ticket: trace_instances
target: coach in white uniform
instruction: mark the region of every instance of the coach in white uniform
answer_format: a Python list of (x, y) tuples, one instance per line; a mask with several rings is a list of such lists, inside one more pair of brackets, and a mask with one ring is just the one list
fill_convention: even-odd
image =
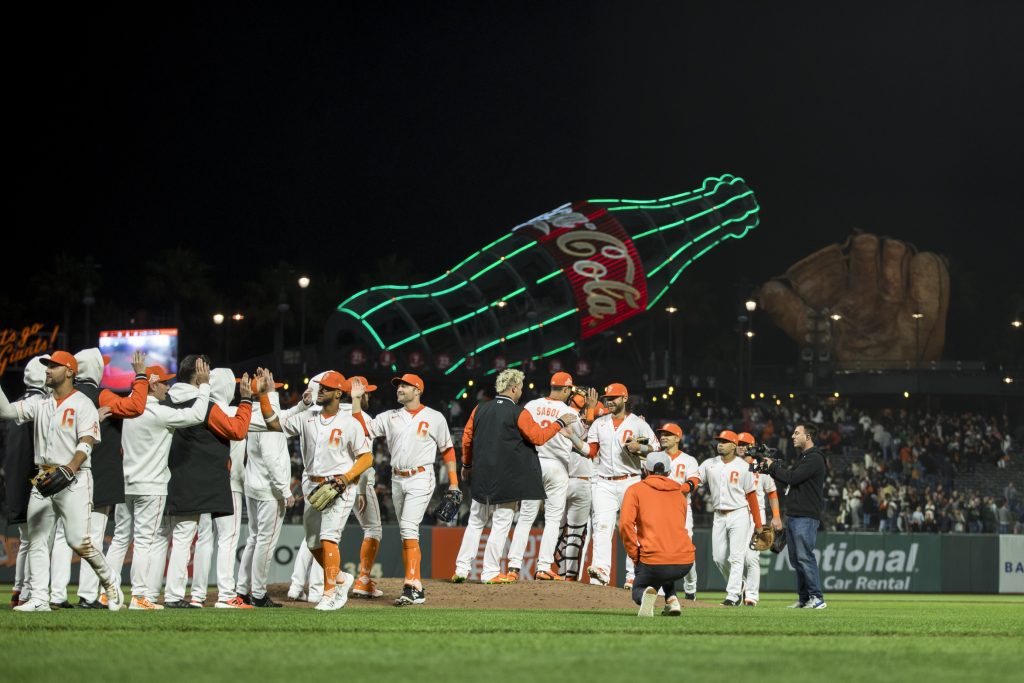
[[(623, 496), (628, 488), (640, 480), (641, 458), (656, 449), (656, 437), (650, 426), (642, 419), (628, 411), (628, 389), (622, 383), (612, 383), (606, 387), (601, 397), (609, 412), (595, 420), (588, 431), (589, 456), (596, 459), (595, 478), (592, 483), (593, 527), (593, 557), (588, 572), (591, 581), (601, 585), (609, 585), (612, 556), (612, 535), (615, 530)], [(624, 588), (631, 589), (634, 569), (632, 560), (627, 557)]]
[(32, 597), (14, 609), (28, 612), (49, 611), (49, 541), (56, 519), (63, 520), (66, 541), (95, 571), (105, 589), (110, 610), (115, 611), (124, 606), (119, 577), (114, 577), (100, 551), (91, 542), (89, 525), (91, 516), (92, 484), (89, 460), (93, 445), (100, 441), (99, 414), (91, 400), (73, 387), (73, 379), (78, 369), (77, 360), (69, 352), (57, 351), (46, 361), (46, 386), (54, 390), (51, 396), (33, 396), (12, 405), (0, 389), (0, 417), (16, 420), (20, 424), (34, 421), (34, 444), (35, 462), (41, 472), (64, 467), (75, 476), (71, 485), (47, 498), (33, 488), (27, 511), (27, 522), (30, 539), (29, 573), (32, 578)]
[[(698, 461), (690, 455), (680, 450), (683, 434), (681, 427), (674, 423), (667, 423), (656, 431), (663, 451), (669, 456), (671, 463), (669, 477), (681, 485), (698, 474)], [(683, 579), (683, 586), (685, 598), (692, 601), (696, 599), (697, 577), (696, 561)], [(686, 530), (692, 540), (693, 537), (693, 518), (691, 500), (691, 494), (684, 494), (687, 500), (686, 521)]]

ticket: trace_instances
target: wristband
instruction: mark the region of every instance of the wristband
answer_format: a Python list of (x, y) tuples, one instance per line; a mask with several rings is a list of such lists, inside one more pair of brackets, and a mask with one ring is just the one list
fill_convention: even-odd
[(79, 442), (76, 446), (76, 452), (82, 452), (88, 457), (91, 455), (93, 448), (91, 444), (84, 442)]

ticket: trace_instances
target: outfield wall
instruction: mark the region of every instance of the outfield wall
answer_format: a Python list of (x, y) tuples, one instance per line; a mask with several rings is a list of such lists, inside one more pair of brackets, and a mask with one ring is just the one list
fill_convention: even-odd
[[(819, 533), (816, 551), (825, 592), (1011, 593), (1024, 594), (1024, 536), (848, 533)], [(450, 578), (463, 533), (463, 528), (421, 527), (422, 571), (425, 577)], [(271, 583), (289, 582), (295, 556), (304, 536), (300, 525), (285, 525), (276, 549), (270, 576)], [(786, 551), (779, 555), (769, 552), (761, 553), (762, 591), (794, 591), (795, 579)], [(404, 575), (398, 526), (385, 526), (380, 549), (373, 572), (374, 576), (397, 577)], [(698, 590), (724, 591), (725, 581), (710, 557), (710, 530), (699, 529), (694, 533), (697, 547)], [(349, 524), (341, 544), (343, 570), (356, 572), (362, 534), (357, 525)], [(18, 537), (0, 536), (0, 583), (13, 583)], [(523, 576), (533, 576), (542, 530), (534, 528), (525, 552)], [(618, 586), (624, 577), (625, 556), (616, 539), (613, 579)], [(485, 529), (470, 578), (478, 580), (483, 547), (488, 537)], [(239, 558), (248, 532), (243, 524), (237, 554)], [(72, 581), (77, 581), (78, 557), (74, 557)], [(131, 557), (130, 552), (123, 573), (128, 582)], [(107, 542), (112, 532), (112, 524), (108, 529)], [(209, 585), (215, 586), (215, 575)]]

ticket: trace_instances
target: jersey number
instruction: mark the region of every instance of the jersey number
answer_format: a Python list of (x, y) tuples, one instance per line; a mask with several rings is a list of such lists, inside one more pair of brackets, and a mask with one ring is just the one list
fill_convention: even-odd
[(729, 473), (729, 481), (732, 485), (738, 483), (740, 477), (740, 473), (734, 470)]
[(75, 409), (71, 408), (67, 408), (63, 413), (61, 423), (61, 427), (70, 427), (74, 425)]
[(330, 434), (328, 442), (330, 446), (335, 447), (339, 446), (341, 442), (342, 430), (340, 429), (333, 429)]
[(425, 438), (428, 434), (429, 427), (429, 423), (425, 421), (418, 422), (416, 434), (420, 439)]

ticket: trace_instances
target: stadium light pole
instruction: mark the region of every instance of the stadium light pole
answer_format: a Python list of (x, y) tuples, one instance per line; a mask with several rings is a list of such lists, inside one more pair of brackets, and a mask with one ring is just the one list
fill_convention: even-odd
[(751, 391), (754, 387), (753, 362), (753, 354), (752, 347), (755, 334), (753, 330), (753, 321), (754, 313), (757, 308), (757, 303), (752, 297), (746, 301), (744, 305), (747, 312), (747, 329), (746, 333), (747, 341), (747, 354), (748, 358), (747, 367), (747, 378)]
[(297, 282), (301, 290), (300, 305), (301, 313), (300, 336), (300, 354), (303, 378), (307, 376), (307, 362), (305, 333), (306, 325), (306, 290), (310, 284), (310, 278), (306, 276), (301, 276)]

